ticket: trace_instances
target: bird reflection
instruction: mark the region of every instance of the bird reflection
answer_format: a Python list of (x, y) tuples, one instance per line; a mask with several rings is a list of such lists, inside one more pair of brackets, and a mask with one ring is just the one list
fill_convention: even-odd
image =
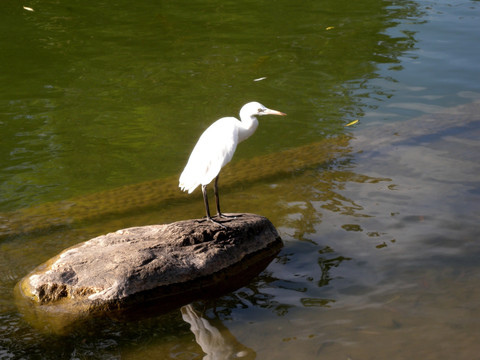
[(194, 335), (196, 341), (206, 355), (202, 358), (206, 360), (247, 359), (255, 359), (256, 355), (254, 351), (246, 347), (242, 344), (221, 324), (214, 326), (189, 304), (181, 308), (181, 312), (183, 320), (190, 324), (190, 328)]

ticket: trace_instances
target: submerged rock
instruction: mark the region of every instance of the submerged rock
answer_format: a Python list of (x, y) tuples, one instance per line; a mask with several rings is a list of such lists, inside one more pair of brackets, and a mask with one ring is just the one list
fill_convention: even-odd
[(37, 313), (43, 306), (51, 315), (53, 309), (58, 308), (61, 312), (89, 314), (125, 308), (150, 300), (167, 300), (180, 306), (200, 292), (235, 283), (228, 278), (242, 279), (244, 273), (251, 273), (257, 264), (261, 267), (253, 276), (260, 272), (276, 254), (282, 246), (282, 242), (275, 228), (267, 218), (252, 214), (236, 214), (236, 218), (225, 220), (226, 229), (206, 220), (187, 220), (164, 225), (156, 225), (128, 228), (94, 238), (66, 250), (39, 267), (21, 281), (18, 289), (23, 298), (30, 299), (30, 307), (35, 305)]

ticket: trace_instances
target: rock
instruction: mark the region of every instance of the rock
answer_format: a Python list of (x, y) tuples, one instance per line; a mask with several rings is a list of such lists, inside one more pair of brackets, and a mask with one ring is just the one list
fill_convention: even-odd
[[(282, 242), (275, 228), (267, 218), (252, 214), (236, 214), (236, 218), (225, 220), (226, 229), (205, 220), (187, 220), (164, 225), (156, 225), (128, 228), (94, 238), (66, 250), (36, 269), (18, 284), (20, 294), (38, 308), (48, 307), (50, 315), (56, 307), (62, 312), (89, 314), (130, 307), (146, 301), (157, 300), (173, 301), (178, 306), (185, 305), (178, 300), (190, 300), (198, 293), (235, 283), (232, 278), (245, 278), (244, 274), (257, 275), (276, 254), (282, 246)], [(253, 274), (254, 264), (263, 268)]]

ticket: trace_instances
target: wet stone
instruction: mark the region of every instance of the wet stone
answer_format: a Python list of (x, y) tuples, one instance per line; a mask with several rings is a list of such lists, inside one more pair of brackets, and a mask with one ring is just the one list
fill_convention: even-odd
[(282, 242), (275, 228), (267, 218), (252, 214), (235, 214), (236, 218), (222, 219), (225, 229), (216, 224), (202, 219), (181, 221), (169, 224), (134, 227), (120, 230), (88, 240), (64, 251), (37, 268), (20, 282), (18, 288), (22, 298), (39, 308), (48, 307), (50, 312), (57, 306), (64, 312), (95, 313), (134, 305), (154, 299), (188, 298), (185, 294), (216, 287), (216, 283), (223, 281), (230, 276), (242, 277), (242, 272), (252, 271), (252, 265), (260, 263), (265, 259), (272, 259), (282, 246)]

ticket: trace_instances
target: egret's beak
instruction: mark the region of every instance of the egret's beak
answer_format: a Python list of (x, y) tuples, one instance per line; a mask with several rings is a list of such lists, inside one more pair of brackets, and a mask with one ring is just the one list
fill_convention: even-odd
[(268, 115), (274, 115), (285, 116), (288, 115), (284, 113), (279, 111), (268, 109), (266, 109), (263, 114)]

